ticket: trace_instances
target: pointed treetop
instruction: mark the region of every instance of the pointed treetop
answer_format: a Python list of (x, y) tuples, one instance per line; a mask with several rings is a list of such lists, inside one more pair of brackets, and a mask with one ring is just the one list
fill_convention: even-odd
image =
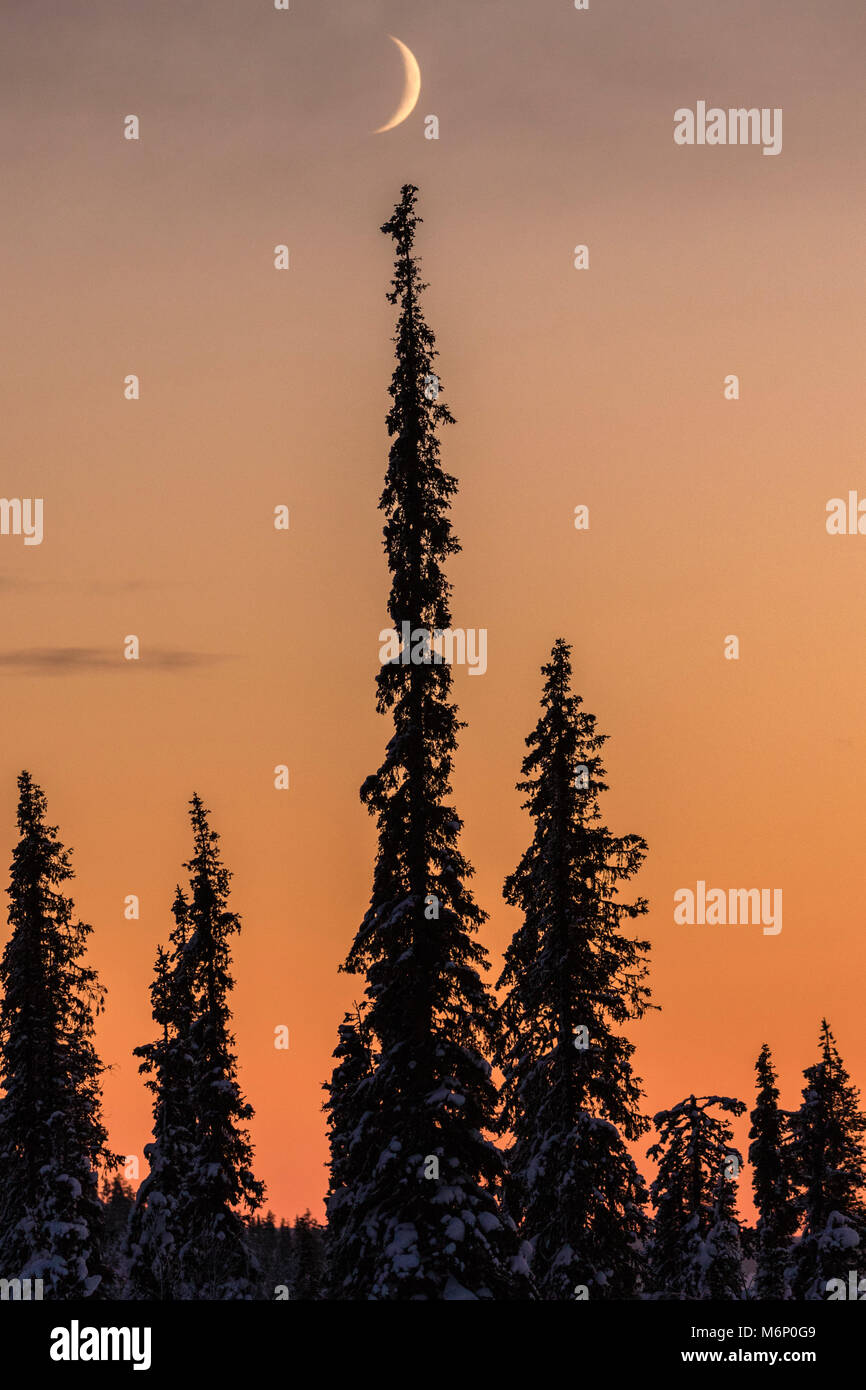
[(773, 1066), (772, 1055), (771, 1050), (768, 1043), (764, 1042), (755, 1064), (755, 1069), (758, 1074), (759, 1080), (766, 1082), (775, 1080), (775, 1070)]
[(572, 706), (575, 710), (582, 702), (578, 696), (572, 696), (570, 688), (573, 675), (571, 656), (572, 646), (559, 636), (555, 641), (551, 650), (550, 660), (542, 668), (542, 674), (547, 678), (543, 702), (547, 707), (550, 703), (549, 693), (553, 693), (560, 697), (571, 696)]
[(382, 225), (381, 231), (385, 234), (393, 237), (400, 251), (408, 254), (414, 242), (415, 229), (423, 220), (415, 211), (418, 190), (415, 185), (407, 184), (401, 188), (401, 199), (395, 206), (394, 212), (387, 222)]
[(19, 799), (17, 821), (21, 830), (40, 822), (46, 811), (47, 805), (45, 796), (41, 789), (34, 781), (31, 774), (25, 769), (18, 775), (17, 782), (19, 793)]

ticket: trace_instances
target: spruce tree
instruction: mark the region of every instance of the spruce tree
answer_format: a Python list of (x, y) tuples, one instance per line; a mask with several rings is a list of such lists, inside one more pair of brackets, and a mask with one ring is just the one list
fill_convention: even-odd
[(293, 1258), (292, 1267), (291, 1298), (298, 1301), (318, 1301), (325, 1297), (326, 1275), (326, 1235), (324, 1227), (312, 1217), (308, 1209), (303, 1215), (297, 1217), (293, 1228), (292, 1241)]
[[(291, 1286), (293, 1254), (292, 1241), (292, 1227), (283, 1217), (277, 1230), (276, 1249), (275, 1255), (277, 1274), (275, 1284)], [(273, 1297), (273, 1290), (268, 1290), (268, 1296)]]
[(104, 1224), (106, 1237), (116, 1245), (122, 1245), (126, 1236), (131, 1211), (134, 1205), (135, 1193), (130, 1184), (120, 1174), (115, 1174), (111, 1179), (106, 1175), (102, 1183), (101, 1198), (104, 1209)]
[(248, 1299), (255, 1296), (255, 1268), (246, 1243), (243, 1211), (252, 1213), (262, 1204), (264, 1185), (252, 1173), (253, 1152), (246, 1127), (254, 1112), (242, 1095), (238, 1081), (228, 996), (234, 984), (231, 972), (231, 937), (241, 931), (240, 917), (228, 909), (230, 871), (222, 864), (218, 847), (219, 836), (209, 828), (207, 811), (196, 794), (189, 805), (195, 854), (184, 866), (190, 874), (189, 914), (191, 934), (185, 949), (193, 995), (190, 1047), (192, 1058), (192, 1102), (195, 1119), (194, 1151), (189, 1180), (180, 1193), (177, 1216), (184, 1243), (179, 1247), (180, 1266), (187, 1290), (198, 1299)]
[(791, 1116), (793, 1173), (799, 1190), (797, 1204), (803, 1218), (802, 1236), (794, 1251), (789, 1274), (795, 1299), (822, 1300), (828, 1297), (827, 1284), (837, 1278), (847, 1283), (849, 1271), (856, 1268), (866, 1242), (866, 1206), (864, 1202), (866, 1167), (863, 1144), (866, 1118), (860, 1106), (860, 1097), (841, 1060), (832, 1032), (825, 1018), (819, 1036), (820, 1055), (818, 1062), (804, 1071), (805, 1084), (801, 1108)]
[(787, 1116), (778, 1103), (779, 1097), (770, 1049), (765, 1042), (756, 1063), (758, 1089), (756, 1105), (751, 1114), (750, 1143), (748, 1157), (753, 1170), (752, 1185), (758, 1218), (757, 1227), (756, 1269), (753, 1290), (758, 1299), (783, 1299), (786, 1295), (785, 1269), (790, 1257), (791, 1243), (798, 1224), (794, 1190), (792, 1185)]
[(221, 862), (217, 834), (209, 828), (208, 813), (197, 795), (190, 802), (194, 855), (185, 866), (191, 878), (188, 895), (178, 889), (174, 907), (175, 923), (170, 952), (160, 952), (152, 993), (155, 1019), (162, 1031), (157, 1041), (138, 1049), (154, 1095), (154, 1141), (147, 1149), (151, 1170), (142, 1185), (132, 1232), (134, 1280), (143, 1296), (190, 1299), (249, 1299), (256, 1296), (255, 1271), (244, 1214), (253, 1214), (261, 1204), (264, 1187), (252, 1174), (253, 1152), (245, 1125), (254, 1112), (240, 1092), (228, 1000), (232, 987), (230, 938), (240, 930), (240, 918), (228, 909), (230, 873)]
[(183, 1243), (178, 1214), (179, 1203), (191, 1180), (195, 1149), (195, 1114), (193, 1101), (192, 992), (192, 959), (186, 948), (191, 932), (189, 905), (179, 885), (172, 908), (175, 922), (168, 949), (158, 948), (151, 994), (154, 1021), (162, 1030), (156, 1041), (133, 1050), (142, 1060), (139, 1070), (148, 1077), (146, 1084), (153, 1095), (154, 1139), (143, 1149), (150, 1170), (140, 1185), (130, 1223), (130, 1278), (135, 1297), (168, 1300), (178, 1295), (181, 1276), (178, 1258), (179, 1245)]
[(46, 798), (26, 770), (18, 777), (19, 799), (17, 821), (20, 834), (11, 867), (9, 922), (12, 930), (0, 963), (0, 981), (4, 992), (0, 1012), (0, 1271), (5, 1278), (42, 1279), (44, 1298), (65, 1299), (104, 1295), (107, 1269), (103, 1256), (103, 1211), (98, 1192), (98, 1169), (115, 1167), (120, 1157), (110, 1152), (101, 1115), (100, 1082), (104, 1069), (93, 1044), (94, 1021), (103, 1008), (104, 995), (95, 970), (83, 963), (91, 927), (76, 919), (73, 901), (59, 890), (73, 875), (68, 853), (57, 837), (57, 828), (45, 825)]
[(331, 1299), (342, 1299), (352, 1287), (363, 1235), (356, 1219), (362, 1214), (354, 1202), (356, 1187), (372, 1157), (376, 1130), (366, 1122), (372, 1117), (371, 1080), (373, 1070), (369, 1029), (365, 1021), (366, 1007), (362, 1004), (346, 1015), (339, 1029), (339, 1040), (333, 1056), (338, 1060), (330, 1082), (324, 1085), (330, 1096), (324, 1107), (328, 1112), (330, 1151), (330, 1179), (327, 1203), (328, 1292)]
[(135, 1192), (129, 1183), (119, 1174), (110, 1179), (107, 1174), (103, 1180), (101, 1195), (103, 1210), (103, 1246), (105, 1261), (110, 1271), (105, 1283), (111, 1298), (125, 1298), (129, 1296), (128, 1234), (131, 1215), (135, 1206)]
[(434, 337), (421, 312), (422, 281), (414, 247), (418, 219), (415, 186), (405, 185), (395, 211), (381, 230), (395, 242), (396, 260), (389, 301), (397, 307), (396, 356), (387, 426), (392, 442), (380, 506), (385, 514), (384, 545), (392, 580), (388, 607), (402, 650), (382, 665), (377, 677), (377, 709), (394, 720), (383, 763), (361, 788), (362, 800), (377, 821), (378, 847), (371, 901), (346, 962), (347, 971), (366, 974), (372, 1053), (365, 1163), (353, 1176), (351, 1231), (357, 1238), (352, 1265), (337, 1252), (336, 1265), (350, 1273), (342, 1297), (377, 1300), (511, 1298), (518, 1290), (512, 1265), (517, 1245), (512, 1225), (500, 1210), (501, 1158), (490, 1138), (498, 1102), (489, 1060), (497, 1032), (496, 1010), (481, 975), (488, 961), (475, 935), (485, 918), (466, 884), (473, 870), (459, 849), (460, 818), (448, 799), (459, 721), (451, 696), (451, 667), (440, 659), (434, 634), (450, 628), (450, 588), (442, 566), (459, 548), (447, 513), (457, 482), (441, 467), (437, 431), (453, 418), (441, 399)]
[(283, 1281), (279, 1269), (278, 1246), (279, 1237), (274, 1213), (268, 1210), (263, 1218), (255, 1216), (247, 1223), (247, 1239), (258, 1266), (260, 1285), (263, 1297), (267, 1299), (274, 1298), (276, 1289)]
[[(747, 1297), (743, 1266), (744, 1256), (736, 1204), (736, 1181), (724, 1168), (717, 1174), (714, 1186), (712, 1212), (699, 1264), (701, 1276), (698, 1282), (698, 1297), (713, 1300), (738, 1300)], [(741, 1157), (737, 1151), (727, 1150), (726, 1163), (736, 1160), (738, 1173)]]
[(659, 1112), (653, 1119), (660, 1138), (649, 1150), (649, 1156), (658, 1161), (658, 1173), (651, 1187), (651, 1198), (657, 1214), (648, 1248), (648, 1290), (657, 1298), (693, 1300), (743, 1298), (745, 1293), (735, 1196), (741, 1157), (731, 1145), (732, 1131), (728, 1121), (710, 1114), (710, 1106), (732, 1115), (742, 1115), (746, 1106), (739, 1100), (714, 1096), (697, 1098), (693, 1095), (668, 1111)]
[(645, 1133), (650, 1123), (640, 1112), (641, 1088), (630, 1067), (634, 1047), (618, 1030), (648, 1008), (646, 943), (623, 934), (624, 923), (648, 910), (643, 898), (629, 905), (618, 900), (619, 887), (638, 870), (646, 852), (645, 842), (637, 835), (615, 836), (602, 824), (598, 797), (606, 789), (601, 753), (605, 739), (572, 690), (571, 648), (559, 638), (545, 667), (541, 717), (528, 739), (520, 789), (535, 827), (532, 842), (504, 886), (505, 901), (521, 910), (523, 920), (507, 951), (499, 986), (507, 991), (502, 1006), (504, 1029), (498, 1059), (504, 1075), (502, 1126), (510, 1135), (508, 1205), (533, 1250), (533, 1275), (543, 1298), (571, 1298), (576, 1285), (585, 1287), (590, 1299), (630, 1297), (638, 1287), (641, 1243), (647, 1235), (646, 1188), (626, 1145)]

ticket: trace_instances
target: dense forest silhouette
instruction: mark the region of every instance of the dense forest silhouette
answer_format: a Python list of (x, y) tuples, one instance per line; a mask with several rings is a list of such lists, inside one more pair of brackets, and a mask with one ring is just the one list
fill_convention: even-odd
[[(342, 968), (363, 982), (362, 1000), (338, 1027), (333, 1074), (324, 1085), (331, 1157), (326, 1226), (305, 1213), (288, 1226), (268, 1212), (248, 1130), (254, 1112), (241, 1091), (232, 1025), (232, 940), (241, 929), (216, 831), (198, 794), (190, 800), (191, 852), (171, 906), (172, 929), (157, 953), (150, 989), (154, 1032), (134, 1050), (154, 1114), (145, 1177), (134, 1193), (104, 1127), (94, 1024), (106, 1003), (68, 887), (73, 870), (40, 788), (27, 770), (19, 776), (18, 833), (8, 890), (10, 934), (0, 964), (0, 1286), (3, 1297), (66, 1299), (225, 1300), (818, 1300), (844, 1296), (866, 1234), (866, 1116), (825, 1019), (796, 1111), (782, 1109), (769, 1045), (758, 1056), (747, 1154), (757, 1224), (743, 1224), (736, 1199), (747, 1165), (733, 1144), (731, 1120), (747, 1110), (741, 1098), (692, 1094), (649, 1118), (627, 1031), (651, 1008), (647, 942), (631, 932), (649, 904), (627, 892), (648, 851), (641, 835), (616, 835), (603, 823), (604, 736), (574, 688), (570, 643), (553, 635), (518, 784), (532, 837), (502, 891), (520, 919), (494, 987), (481, 937), (487, 915), (474, 898), (450, 783), (461, 725), (452, 695), (453, 670), (437, 644), (452, 622), (447, 560), (460, 549), (449, 519), (457, 482), (440, 463), (440, 431), (455, 421), (443, 401), (434, 335), (423, 316), (415, 186), (406, 185), (383, 231), (394, 243), (394, 272), (387, 298), (397, 311), (387, 430), (391, 441), (382, 499), (392, 629), (424, 636), (379, 665), (375, 706), (390, 726), (383, 760), (359, 793), (379, 835), (370, 900)], [(648, 1184), (634, 1153), (651, 1132), (655, 1178)]]

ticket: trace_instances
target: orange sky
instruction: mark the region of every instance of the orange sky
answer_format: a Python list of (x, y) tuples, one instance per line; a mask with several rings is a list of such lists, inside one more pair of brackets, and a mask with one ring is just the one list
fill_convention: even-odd
[[(92, 952), (110, 996), (99, 1032), (113, 1145), (139, 1156), (149, 1136), (149, 1104), (130, 1051), (151, 1036), (148, 983), (189, 839), (185, 804), (196, 789), (213, 812), (245, 927), (235, 954), (237, 1042), (261, 1174), (278, 1215), (318, 1206), (325, 1187), (322, 1090), (343, 1009), (363, 987), (337, 972), (368, 901), (375, 837), (356, 790), (378, 763), (390, 728), (374, 711), (374, 678), (387, 589), (377, 508), (388, 444), (383, 422), (391, 367), (390, 244), (378, 231), (406, 180), (420, 185), (421, 250), (446, 399), (459, 423), (444, 434), (443, 461), (461, 480), (453, 518), (465, 551), (452, 564), (455, 626), (488, 628), (488, 674), (455, 679), (465, 730), (454, 783), (495, 969), (517, 920), (500, 893), (531, 832), (513, 785), (538, 706), (539, 668), (557, 634), (573, 643), (578, 687), (609, 741), (606, 819), (614, 833), (643, 833), (651, 851), (637, 887), (649, 897), (655, 1000), (664, 1007), (634, 1031), (651, 1113), (693, 1091), (753, 1097), (752, 1065), (765, 1038), (775, 1050), (785, 1104), (794, 1105), (825, 1012), (853, 1076), (866, 1081), (861, 995), (866, 538), (826, 535), (825, 502), (866, 484), (862, 463), (864, 132), (859, 86), (866, 17), (854, 0), (819, 8), (803, 0), (636, 4), (597, 0), (580, 13), (565, 0), (346, 4), (152, 0), (38, 0), (0, 18), (5, 186), (3, 496), (44, 497), (44, 544), (0, 535), (2, 738), (0, 749), (0, 853), (12, 856), (17, 771), (31, 769), (74, 856), (78, 912), (95, 926)], [(699, 101), (784, 109), (784, 150), (676, 147), (672, 113)], [(784, 931), (673, 925), (673, 892), (696, 884), (784, 889)], [(399, 129), (373, 136), (398, 103), (402, 73), (391, 32), (416, 52), (424, 84), (417, 109)], [(141, 662), (121, 659), (126, 634), (140, 636)], [(291, 507), (290, 532), (273, 531), (275, 504)], [(140, 142), (121, 138), (126, 114), (140, 115)], [(572, 269), (574, 244), (590, 245), (590, 270)], [(273, 270), (273, 247), (290, 245), (291, 270)], [(291, 790), (272, 789), (276, 763), (290, 766)], [(141, 921), (123, 920), (128, 893), (141, 895)], [(141, 376), (141, 400), (123, 400), (126, 374)], [(726, 374), (740, 375), (741, 400), (722, 399)], [(723, 660), (726, 634), (740, 636), (740, 662)], [(571, 524), (577, 503), (591, 507), (588, 533)], [(274, 1051), (276, 1025), (289, 1026), (290, 1051)], [(439, 115), (440, 140), (424, 139), (426, 114)]]

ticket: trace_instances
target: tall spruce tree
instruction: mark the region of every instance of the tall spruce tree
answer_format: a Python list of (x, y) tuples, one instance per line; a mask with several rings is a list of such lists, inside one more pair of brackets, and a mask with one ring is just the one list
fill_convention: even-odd
[(57, 838), (57, 828), (45, 824), (46, 799), (27, 771), (19, 775), (18, 840), (11, 867), (9, 922), (12, 930), (0, 963), (0, 983), (4, 992), (0, 1012), (0, 1271), (5, 1278), (42, 1279), (44, 1298), (85, 1298), (104, 1294), (108, 1270), (102, 1254), (103, 1212), (98, 1193), (98, 1169), (115, 1167), (120, 1157), (110, 1152), (101, 1115), (100, 1082), (104, 1069), (93, 1044), (94, 1021), (103, 1008), (104, 992), (93, 969), (82, 962), (92, 928), (75, 918), (74, 903), (59, 890), (73, 875), (69, 854)]
[(826, 1300), (831, 1279), (845, 1282), (866, 1244), (866, 1206), (864, 1200), (866, 1181), (866, 1160), (863, 1137), (866, 1132), (866, 1116), (861, 1109), (860, 1097), (841, 1060), (832, 1032), (825, 1018), (819, 1034), (820, 1060), (804, 1071), (805, 1084), (801, 1108), (791, 1116), (793, 1173), (799, 1190), (797, 1206), (803, 1217), (802, 1235), (795, 1248), (789, 1273), (795, 1299)]
[(177, 890), (171, 952), (159, 955), (153, 991), (154, 1013), (162, 1034), (156, 1042), (138, 1049), (154, 1095), (154, 1143), (148, 1147), (152, 1171), (144, 1182), (133, 1228), (133, 1276), (144, 1295), (190, 1299), (249, 1299), (256, 1296), (255, 1269), (244, 1217), (260, 1207), (264, 1189), (252, 1172), (253, 1151), (245, 1125), (254, 1112), (239, 1090), (228, 997), (232, 987), (230, 938), (240, 930), (240, 918), (228, 909), (230, 873), (221, 862), (217, 834), (210, 829), (206, 810), (197, 794), (190, 802), (194, 853), (185, 867), (191, 876), (188, 895)]
[(669, 1110), (660, 1112), (653, 1119), (660, 1138), (649, 1150), (649, 1156), (658, 1161), (658, 1172), (650, 1191), (656, 1215), (648, 1252), (648, 1289), (657, 1298), (692, 1300), (742, 1299), (745, 1293), (735, 1194), (742, 1158), (731, 1145), (732, 1129), (727, 1120), (710, 1114), (710, 1106), (732, 1115), (742, 1115), (746, 1106), (739, 1100), (719, 1096), (690, 1097)]
[(158, 948), (151, 994), (153, 1018), (162, 1031), (156, 1041), (133, 1050), (142, 1060), (139, 1070), (148, 1077), (146, 1084), (153, 1095), (154, 1139), (143, 1149), (150, 1170), (140, 1185), (130, 1223), (130, 1281), (136, 1297), (169, 1301), (178, 1294), (181, 1277), (178, 1252), (183, 1240), (179, 1225), (178, 1205), (191, 1180), (195, 1149), (195, 1114), (193, 1101), (192, 992), (192, 959), (186, 948), (191, 934), (189, 903), (178, 885), (172, 911), (176, 922), (168, 949)]
[[(457, 483), (440, 465), (437, 429), (453, 419), (440, 397), (434, 337), (422, 314), (420, 269), (414, 251), (417, 189), (407, 184), (383, 232), (395, 242), (396, 260), (389, 301), (397, 307), (396, 356), (387, 426), (392, 441), (381, 507), (386, 516), (384, 544), (392, 579), (388, 610), (403, 649), (382, 666), (377, 678), (377, 709), (393, 717), (394, 731), (381, 766), (362, 786), (361, 798), (377, 822), (379, 841), (371, 901), (346, 962), (347, 971), (366, 974), (373, 1056), (367, 1091), (371, 1118), (364, 1135), (365, 1155), (353, 1173), (354, 1216), (345, 1229), (357, 1242), (341, 1297), (378, 1300), (505, 1299), (518, 1293), (515, 1232), (500, 1209), (501, 1157), (487, 1135), (495, 1125), (496, 1093), (489, 1060), (497, 1032), (496, 1010), (480, 974), (488, 965), (475, 933), (485, 918), (466, 885), (472, 869), (457, 846), (461, 822), (448, 798), (459, 723), (451, 698), (451, 667), (437, 658), (435, 632), (450, 629), (450, 588), (442, 566), (459, 548), (447, 513)], [(348, 1265), (337, 1250), (338, 1267)]]
[(505, 885), (505, 901), (520, 909), (524, 919), (507, 951), (499, 986), (507, 990), (502, 1007), (504, 1027), (498, 1058), (504, 1077), (502, 1127), (510, 1134), (508, 1206), (533, 1250), (533, 1275), (543, 1298), (568, 1299), (576, 1286), (585, 1286), (591, 1299), (630, 1297), (638, 1288), (641, 1244), (647, 1235), (647, 1190), (627, 1147), (650, 1127), (640, 1110), (641, 1088), (630, 1067), (634, 1047), (617, 1030), (649, 1008), (645, 957), (649, 943), (624, 936), (623, 925), (648, 909), (644, 898), (628, 904), (619, 901), (618, 888), (638, 870), (646, 852), (645, 842), (637, 835), (615, 836), (602, 824), (598, 798), (606, 788), (600, 751), (606, 739), (572, 690), (571, 647), (559, 638), (545, 667), (541, 717), (528, 739), (520, 789), (535, 827), (533, 841)]
[(256, 1296), (255, 1269), (246, 1240), (243, 1212), (252, 1213), (263, 1203), (264, 1186), (252, 1173), (253, 1152), (246, 1127), (254, 1112), (242, 1095), (238, 1081), (228, 996), (234, 984), (231, 972), (231, 937), (241, 930), (240, 916), (228, 910), (230, 872), (222, 863), (218, 847), (219, 837), (209, 826), (207, 811), (196, 794), (189, 803), (195, 853), (185, 866), (190, 875), (189, 914), (191, 933), (185, 948), (193, 998), (190, 1044), (192, 1059), (192, 1102), (195, 1119), (195, 1141), (190, 1175), (178, 1198), (178, 1220), (184, 1243), (179, 1247), (180, 1265), (186, 1288), (194, 1297), (209, 1299), (249, 1299)]
[(799, 1224), (791, 1175), (791, 1157), (786, 1113), (778, 1106), (779, 1094), (769, 1045), (764, 1043), (756, 1064), (758, 1090), (755, 1107), (751, 1113), (750, 1143), (748, 1157), (753, 1170), (752, 1185), (758, 1218), (757, 1229), (756, 1269), (753, 1290), (755, 1297), (762, 1299), (782, 1299), (786, 1297), (785, 1269), (789, 1262), (792, 1240)]
[(341, 1299), (351, 1290), (364, 1238), (359, 1221), (363, 1213), (355, 1201), (356, 1189), (373, 1157), (377, 1131), (369, 1121), (373, 1114), (370, 1082), (373, 1074), (370, 1035), (365, 1019), (366, 1005), (356, 1005), (354, 1013), (347, 1013), (340, 1027), (338, 1044), (333, 1055), (337, 1060), (330, 1082), (324, 1084), (329, 1096), (324, 1108), (328, 1113), (330, 1152), (330, 1178), (327, 1202), (327, 1285), (330, 1299)]

